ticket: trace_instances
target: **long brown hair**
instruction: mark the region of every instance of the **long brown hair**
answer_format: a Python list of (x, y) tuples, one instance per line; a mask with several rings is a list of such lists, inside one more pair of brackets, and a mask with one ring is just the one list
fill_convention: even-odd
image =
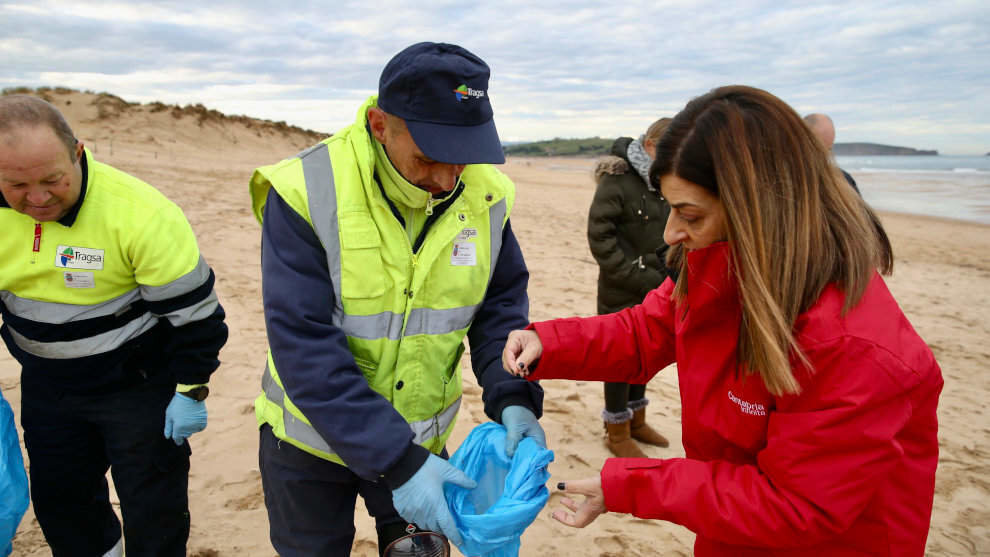
[[(810, 369), (809, 362), (794, 340), (793, 327), (797, 316), (814, 304), (828, 283), (834, 283), (845, 293), (844, 313), (857, 304), (876, 270), (888, 275), (893, 270), (893, 251), (879, 219), (844, 179), (826, 151), (792, 107), (766, 91), (744, 86), (725, 86), (692, 100), (673, 120), (657, 145), (657, 157), (650, 171), (651, 182), (659, 186), (661, 176), (672, 174), (705, 188), (717, 196), (725, 209), (728, 244), (741, 298), (742, 318), (739, 342), (739, 362), (747, 375), (758, 371), (771, 394), (799, 393), (800, 387), (791, 366), (792, 356)], [(686, 260), (681, 249), (673, 249), (668, 262), (681, 270), (674, 292), (675, 300), (687, 299)]]

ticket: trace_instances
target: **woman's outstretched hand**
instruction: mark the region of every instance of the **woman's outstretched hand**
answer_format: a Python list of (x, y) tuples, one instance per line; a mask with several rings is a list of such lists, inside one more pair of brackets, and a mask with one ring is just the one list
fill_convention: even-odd
[(531, 330), (516, 330), (509, 333), (503, 352), (502, 359), (503, 367), (507, 372), (520, 377), (524, 377), (530, 374), (532, 364), (541, 356), (543, 349), (542, 344), (537, 333)]
[(557, 487), (565, 493), (584, 495), (584, 501), (579, 503), (568, 497), (561, 498), (561, 503), (574, 513), (573, 514), (560, 510), (553, 511), (552, 518), (566, 525), (577, 528), (582, 528), (588, 525), (606, 511), (600, 476), (586, 479), (563, 482), (558, 483)]

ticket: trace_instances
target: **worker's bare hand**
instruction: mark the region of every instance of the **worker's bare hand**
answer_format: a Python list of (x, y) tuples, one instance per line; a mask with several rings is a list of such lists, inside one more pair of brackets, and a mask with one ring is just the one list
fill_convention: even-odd
[(504, 369), (508, 372), (519, 377), (524, 377), (530, 374), (532, 364), (541, 356), (543, 349), (542, 344), (537, 333), (531, 330), (517, 330), (510, 332), (503, 351), (502, 360)]
[(573, 514), (560, 510), (556, 510), (551, 514), (554, 519), (566, 525), (577, 528), (583, 528), (592, 522), (599, 516), (607, 512), (600, 477), (595, 477), (586, 479), (563, 482), (558, 483), (558, 488), (569, 494), (584, 495), (584, 500), (579, 503), (568, 497), (561, 499), (561, 503), (574, 513)]

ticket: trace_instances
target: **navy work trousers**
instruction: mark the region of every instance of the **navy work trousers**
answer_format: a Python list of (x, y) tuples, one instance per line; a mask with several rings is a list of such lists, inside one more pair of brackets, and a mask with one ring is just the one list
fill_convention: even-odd
[(361, 494), (370, 515), (375, 518), (380, 554), (391, 541), (406, 534), (405, 529), (408, 523), (399, 516), (392, 504), (391, 489), (383, 482), (373, 482), (360, 478), (344, 466), (313, 456), (276, 437), (266, 423), (260, 431), (259, 461), (270, 525), (270, 537), (274, 548), (281, 557), (308, 557), (318, 555), (322, 557), (350, 556), (355, 533), (354, 513), (357, 494)]
[(106, 474), (110, 470), (120, 502), (126, 555), (130, 557), (159, 556), (184, 556), (190, 525), (187, 490), (190, 452), (188, 441), (180, 447), (163, 435), (165, 410), (174, 393), (175, 383), (160, 379), (145, 381), (136, 386), (116, 392), (84, 395), (64, 393), (38, 384), (24, 373), (22, 377), (22, 424), (29, 461), (31, 494), (35, 514), (54, 556), (101, 556), (120, 540), (121, 528), (110, 502)]

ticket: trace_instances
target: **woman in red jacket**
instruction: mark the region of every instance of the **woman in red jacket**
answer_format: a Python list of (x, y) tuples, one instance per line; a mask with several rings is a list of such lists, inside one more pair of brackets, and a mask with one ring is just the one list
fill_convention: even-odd
[(585, 495), (584, 501), (563, 500), (573, 514), (556, 510), (555, 519), (582, 528), (607, 510), (675, 522), (697, 532), (696, 555), (923, 555), (931, 515), (938, 450), (936, 408), (943, 381), (933, 355), (902, 313), (879, 274), (891, 272), (894, 256), (879, 219), (846, 183), (826, 152), (792, 108), (765, 91), (741, 86), (722, 87), (689, 102), (660, 140), (650, 175), (672, 207), (663, 237), (671, 247), (668, 264), (681, 270), (676, 284), (668, 279), (639, 305), (615, 314), (541, 322), (510, 335), (502, 360), (507, 370), (534, 380), (556, 378), (644, 383), (668, 364), (677, 362), (685, 459), (608, 459), (598, 478), (565, 482), (564, 491)]

